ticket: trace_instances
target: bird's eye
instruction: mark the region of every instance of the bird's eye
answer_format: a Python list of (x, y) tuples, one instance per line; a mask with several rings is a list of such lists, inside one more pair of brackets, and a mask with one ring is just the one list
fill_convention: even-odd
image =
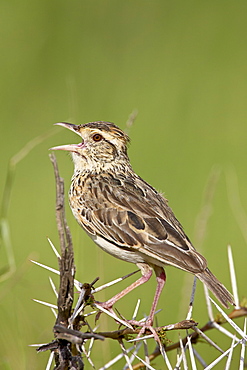
[(92, 138), (93, 138), (94, 141), (98, 142), (102, 139), (102, 135), (98, 134), (94, 134)]

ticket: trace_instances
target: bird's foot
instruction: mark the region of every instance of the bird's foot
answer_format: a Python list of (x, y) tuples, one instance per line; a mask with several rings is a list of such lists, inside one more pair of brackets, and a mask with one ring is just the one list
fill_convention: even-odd
[(113, 304), (109, 301), (103, 302), (95, 301), (96, 304), (102, 308), (108, 311), (113, 312)]
[(144, 321), (128, 320), (128, 323), (133, 326), (137, 326), (141, 327), (141, 328), (138, 334), (137, 338), (139, 338), (147, 332), (145, 331), (151, 332), (156, 342), (160, 344), (161, 343), (158, 335), (154, 327), (153, 326), (153, 321), (151, 318), (147, 318), (147, 319), (148, 320)]
[(98, 320), (100, 316), (104, 311), (105, 310), (109, 312), (114, 315), (115, 315), (114, 311), (113, 310), (113, 306), (109, 301), (103, 302), (95, 301), (95, 304), (96, 308), (99, 308), (99, 312), (96, 314), (96, 318), (95, 321), (97, 321)]
[(151, 318), (147, 318), (146, 321), (129, 320), (125, 320), (122, 316), (121, 319), (117, 317), (113, 309), (113, 305), (111, 301), (109, 300), (110, 301), (102, 302), (96, 301), (96, 307), (99, 308), (99, 312), (96, 315), (95, 321), (97, 321), (102, 313), (106, 310), (106, 311), (110, 312), (111, 316), (115, 319), (115, 321), (121, 324), (131, 328), (134, 329), (133, 327), (137, 326), (141, 328), (138, 334), (137, 338), (139, 338), (147, 332), (151, 332), (155, 340), (158, 344), (161, 344), (159, 337), (156, 331), (153, 326), (153, 321)]
[(120, 317), (117, 316), (113, 309), (113, 305), (112, 302), (108, 301), (105, 302), (95, 302), (95, 307), (99, 309), (98, 313), (96, 314), (95, 321), (97, 321), (102, 313), (104, 313), (104, 312), (112, 317), (117, 323), (128, 327), (133, 330), (133, 329), (132, 325), (127, 321), (129, 320), (124, 319), (118, 311), (118, 314)]

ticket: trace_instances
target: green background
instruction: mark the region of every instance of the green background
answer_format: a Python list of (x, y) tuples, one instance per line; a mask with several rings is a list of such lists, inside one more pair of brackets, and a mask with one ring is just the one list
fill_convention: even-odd
[[(53, 316), (49, 309), (30, 300), (34, 298), (56, 303), (47, 278), (52, 274), (30, 263), (30, 258), (57, 268), (57, 262), (46, 239), (47, 235), (58, 246), (55, 218), (55, 189), (53, 171), (48, 155), (48, 148), (56, 145), (78, 142), (78, 137), (60, 127), (52, 128), (53, 123), (63, 121), (82, 123), (97, 120), (112, 121), (124, 129), (129, 115), (136, 108), (139, 113), (130, 133), (132, 143), (128, 152), (135, 171), (168, 197), (171, 206), (195, 245), (207, 257), (210, 268), (229, 289), (230, 283), (227, 255), (227, 244), (232, 245), (237, 274), (240, 299), (246, 295), (246, 236), (247, 181), (246, 166), (247, 62), (246, 2), (234, 1), (166, 1), (162, 0), (108, 1), (73, 1), (27, 0), (22, 2), (2, 0), (0, 4), (1, 36), (0, 78), (1, 84), (1, 138), (0, 153), (1, 169), (0, 186), (2, 195), (9, 161), (30, 139), (53, 130), (54, 135), (37, 146), (17, 165), (8, 213), (8, 219), (16, 264), (15, 272), (0, 285), (0, 369), (44, 369), (49, 353), (37, 354), (28, 344), (49, 342), (52, 338)], [(78, 226), (67, 206), (67, 217), (74, 241), (77, 272), (76, 278), (83, 282), (90, 282), (99, 275), (101, 284), (133, 271), (135, 267), (105, 254), (96, 247)], [(167, 267), (167, 283), (158, 306), (164, 310), (158, 315), (160, 325), (172, 323), (185, 318), (187, 312), (192, 278), (175, 268)], [(155, 288), (155, 278), (117, 304), (123, 316), (131, 317), (137, 297), (141, 298), (140, 318), (149, 311)], [(203, 209), (211, 213), (202, 242), (199, 236), (201, 229), (197, 221), (203, 206), (203, 197), (213, 191), (213, 185), (204, 193), (212, 169), (217, 181), (212, 199)], [(119, 352), (119, 348), (108, 341), (96, 345), (94, 360), (97, 369)], [(208, 320), (204, 300), (202, 284), (198, 283), (193, 318), (202, 325)], [(70, 157), (60, 151), (57, 156), (61, 174), (68, 190), (73, 169)], [(196, 347), (208, 363), (219, 355), (204, 343)], [(97, 296), (101, 300), (108, 298), (127, 285), (122, 283)], [(116, 330), (116, 325), (102, 316), (100, 330)], [(1, 269), (8, 263), (3, 243), (0, 250)], [(214, 334), (218, 344), (227, 349), (229, 341)], [(177, 334), (168, 338), (177, 341)], [(162, 368), (158, 360), (154, 366)], [(175, 352), (170, 358), (175, 362)]]

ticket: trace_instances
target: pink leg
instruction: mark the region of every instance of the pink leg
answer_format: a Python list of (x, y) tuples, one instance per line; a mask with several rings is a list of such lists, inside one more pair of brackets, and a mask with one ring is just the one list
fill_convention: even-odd
[[(163, 289), (164, 285), (166, 281), (166, 276), (165, 272), (163, 268), (158, 266), (153, 266), (156, 274), (157, 285), (153, 302), (148, 319), (144, 322), (141, 322), (133, 320), (127, 320), (132, 325), (143, 326), (139, 333), (138, 337), (145, 333), (145, 330), (148, 329), (153, 335), (156, 341), (160, 343), (159, 338), (154, 328), (152, 327), (155, 313), (159, 298)], [(128, 287), (107, 301), (102, 303), (96, 302), (104, 308), (108, 309), (108, 310), (112, 311), (112, 306), (120, 299), (131, 291), (149, 280), (152, 274), (152, 270), (149, 265), (143, 264), (137, 264), (138, 267), (140, 267), (143, 276), (133, 283)]]
[(150, 312), (149, 317), (150, 325), (154, 324), (153, 323), (154, 316), (158, 302), (160, 296), (166, 281), (166, 276), (165, 272), (163, 268), (159, 268), (159, 270), (155, 269), (156, 274), (156, 278), (157, 284), (156, 290), (153, 302)]
[(140, 322), (133, 320), (128, 321), (131, 325), (135, 325), (142, 326), (142, 328), (139, 333), (138, 336), (139, 337), (143, 334), (144, 334), (146, 329), (150, 330), (154, 337), (157, 342), (160, 343), (159, 337), (158, 336), (155, 330), (152, 326), (153, 324), (154, 316), (158, 302), (160, 296), (166, 281), (166, 275), (164, 269), (161, 267), (154, 266), (154, 270), (155, 269), (157, 284), (156, 290), (153, 302), (148, 319), (144, 322)]
[(140, 264), (141, 265), (136, 265), (141, 268), (141, 273), (142, 271), (143, 276), (133, 283), (128, 287), (119, 293), (112, 297), (112, 298), (105, 302), (100, 303), (100, 305), (104, 308), (109, 309), (111, 310), (113, 305), (120, 299), (137, 287), (145, 283), (146, 282), (151, 278), (152, 274), (152, 270), (148, 265)]

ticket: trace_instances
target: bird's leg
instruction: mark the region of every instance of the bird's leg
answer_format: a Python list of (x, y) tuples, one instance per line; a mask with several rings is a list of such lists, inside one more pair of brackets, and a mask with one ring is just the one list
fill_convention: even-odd
[(154, 324), (153, 323), (154, 316), (158, 302), (160, 296), (166, 281), (166, 275), (164, 269), (161, 267), (157, 268), (159, 269), (155, 268), (155, 269), (157, 285), (155, 293), (154, 299), (150, 312), (148, 320), (150, 321), (150, 325)]
[(153, 324), (154, 316), (158, 302), (160, 296), (166, 281), (166, 275), (164, 269), (161, 267), (155, 266), (154, 268), (156, 275), (156, 277), (157, 285), (153, 302), (150, 312), (149, 316), (145, 322), (141, 322), (133, 320), (128, 321), (131, 325), (135, 325), (142, 326), (142, 327), (138, 335), (138, 337), (145, 333), (146, 328), (147, 329), (153, 334), (156, 341), (160, 343), (160, 341), (156, 332), (152, 326)]
[(114, 304), (120, 299), (137, 287), (145, 283), (151, 278), (152, 274), (152, 270), (148, 265), (144, 264), (137, 264), (137, 266), (141, 269), (142, 275), (143, 276), (122, 291), (114, 296), (112, 298), (105, 302), (97, 302), (100, 306), (110, 311), (111, 311)]
[[(132, 325), (140, 326), (141, 328), (140, 333), (139, 331), (138, 337), (145, 333), (146, 329), (150, 331), (153, 335), (155, 340), (160, 343), (159, 338), (155, 330), (152, 326), (153, 324), (154, 316), (158, 302), (160, 296), (166, 281), (166, 276), (165, 272), (163, 268), (158, 266), (154, 266), (156, 277), (157, 285), (153, 302), (150, 312), (149, 316), (145, 322), (141, 321), (131, 320), (126, 321)], [(146, 264), (136, 264), (141, 269), (142, 277), (125, 289), (113, 297), (109, 300), (105, 302), (97, 302), (100, 306), (112, 312), (112, 308), (115, 303), (124, 296), (137, 287), (148, 281), (152, 275), (152, 270), (150, 266)]]

